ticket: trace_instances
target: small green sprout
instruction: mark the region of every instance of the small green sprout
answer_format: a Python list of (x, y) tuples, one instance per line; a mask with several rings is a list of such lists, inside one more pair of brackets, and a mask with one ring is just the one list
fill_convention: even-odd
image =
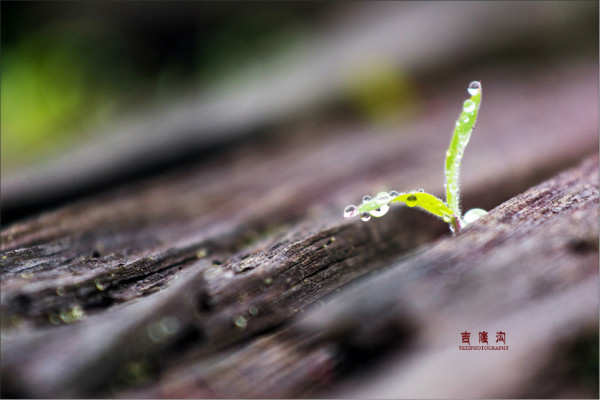
[(351, 218), (359, 215), (363, 221), (367, 221), (374, 217), (380, 217), (386, 214), (389, 209), (389, 203), (395, 203), (404, 204), (410, 207), (417, 207), (440, 218), (449, 225), (452, 233), (457, 233), (465, 226), (488, 213), (484, 210), (477, 208), (469, 210), (463, 217), (460, 208), (459, 181), (460, 166), (465, 147), (468, 143), (476, 121), (482, 97), (482, 89), (480, 81), (472, 81), (467, 89), (471, 97), (464, 101), (461, 113), (455, 124), (454, 133), (449, 148), (446, 153), (445, 176), (446, 202), (422, 190), (401, 193), (396, 191), (386, 192), (381, 192), (373, 198), (367, 195), (359, 206), (351, 205), (347, 206), (344, 211), (344, 218)]

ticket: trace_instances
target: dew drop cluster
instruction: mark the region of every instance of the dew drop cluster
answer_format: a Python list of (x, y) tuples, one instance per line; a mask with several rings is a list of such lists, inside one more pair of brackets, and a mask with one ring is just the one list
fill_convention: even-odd
[(372, 210), (360, 212), (359, 206), (353, 205), (348, 205), (344, 210), (344, 218), (350, 218), (360, 216), (362, 221), (368, 221), (373, 217), (382, 217), (390, 210), (389, 202), (402, 194), (399, 192), (394, 190), (389, 192), (379, 192), (374, 198), (368, 195), (365, 195), (362, 200), (362, 205), (366, 205)]

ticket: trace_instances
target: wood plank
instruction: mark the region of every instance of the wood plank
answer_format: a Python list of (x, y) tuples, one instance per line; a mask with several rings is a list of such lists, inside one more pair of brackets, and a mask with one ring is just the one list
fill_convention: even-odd
[[(472, 398), (553, 397), (565, 395), (596, 399), (599, 385), (593, 367), (598, 338), (598, 157), (593, 157), (579, 166), (535, 187), (495, 208), (491, 213), (456, 237), (442, 238), (414, 256), (391, 263), (385, 270), (361, 280), (349, 289), (328, 297), (325, 304), (314, 305), (285, 329), (260, 336), (210, 358), (187, 360), (165, 370), (154, 385), (135, 391), (125, 392), (124, 397), (249, 397), (276, 398), (305, 397), (328, 398)], [(493, 346), (496, 331), (504, 331), (508, 351), (460, 351), (462, 331), (471, 331), (471, 344), (478, 345), (477, 332), (489, 330), (489, 341)]]

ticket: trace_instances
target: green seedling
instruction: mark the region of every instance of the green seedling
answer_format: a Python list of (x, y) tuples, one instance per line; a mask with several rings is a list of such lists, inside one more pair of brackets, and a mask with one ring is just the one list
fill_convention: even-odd
[(445, 202), (433, 195), (425, 192), (421, 189), (417, 191), (405, 192), (381, 192), (373, 198), (367, 195), (359, 206), (351, 205), (347, 206), (344, 211), (344, 218), (359, 216), (363, 221), (367, 221), (374, 217), (381, 217), (388, 212), (391, 202), (418, 208), (430, 213), (448, 223), (452, 233), (457, 233), (465, 226), (488, 213), (484, 210), (479, 208), (471, 209), (463, 217), (460, 208), (459, 180), (460, 166), (464, 151), (468, 143), (477, 118), (482, 97), (482, 89), (480, 81), (472, 81), (467, 89), (471, 97), (464, 101), (461, 113), (455, 124), (454, 133), (449, 148), (446, 153), (445, 172), (445, 184), (446, 198)]

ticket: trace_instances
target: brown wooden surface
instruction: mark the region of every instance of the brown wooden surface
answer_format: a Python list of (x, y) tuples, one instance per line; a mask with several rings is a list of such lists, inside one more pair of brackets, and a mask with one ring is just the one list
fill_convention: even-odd
[[(581, 165), (533, 188), (494, 209), (491, 214), (455, 238), (442, 238), (413, 256), (393, 262), (386, 270), (362, 281), (342, 294), (328, 297), (327, 304), (313, 306), (305, 317), (297, 318), (290, 328), (260, 336), (206, 360), (181, 363), (166, 373), (152, 389), (127, 393), (133, 397), (179, 397), (185, 394), (198, 397), (253, 397), (424, 398), (593, 397), (598, 393), (596, 377), (580, 367), (594, 363), (598, 320), (598, 157), (593, 157)], [(460, 352), (460, 331), (490, 330), (490, 343), (494, 344), (496, 330), (506, 331), (509, 350), (502, 352)]]
[[(461, 77), (423, 98), (426, 114), (400, 127), (374, 129), (341, 123), (302, 129), (284, 137), (235, 147), (220, 157), (113, 190), (2, 229), (2, 391), (7, 396), (295, 397), (299, 396), (388, 397), (494, 397), (569, 393), (597, 397), (597, 384), (579, 386), (569, 372), (545, 370), (553, 356), (575, 362), (563, 343), (591, 336), (597, 340), (598, 212), (598, 161), (597, 157), (511, 200), (512, 196), (597, 152), (597, 64), (584, 62), (550, 66), (543, 74), (536, 70), (487, 70), (481, 116), (464, 160), (462, 180), (464, 208), (501, 206), (461, 235), (450, 237), (446, 224), (413, 210), (394, 207), (387, 217), (366, 222), (340, 220), (344, 206), (383, 189), (424, 189), (441, 195), (443, 156), (467, 79)], [(498, 356), (455, 351), (460, 332), (480, 328), (507, 330), (512, 349)], [(317, 307), (325, 299), (329, 304), (299, 323), (307, 306)], [(384, 272), (366, 280), (358, 277), (385, 268)], [(492, 385), (478, 373), (497, 377)], [(377, 374), (362, 366), (376, 364)], [(548, 390), (547, 382), (563, 382)]]

